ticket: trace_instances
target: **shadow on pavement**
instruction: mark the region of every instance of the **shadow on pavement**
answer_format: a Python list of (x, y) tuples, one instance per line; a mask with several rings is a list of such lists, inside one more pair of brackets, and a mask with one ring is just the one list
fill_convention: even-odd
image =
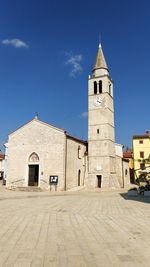
[(121, 197), (122, 197), (126, 200), (135, 201), (146, 203), (150, 203), (150, 197), (149, 197), (142, 195), (133, 196), (129, 196), (128, 193), (120, 193)]

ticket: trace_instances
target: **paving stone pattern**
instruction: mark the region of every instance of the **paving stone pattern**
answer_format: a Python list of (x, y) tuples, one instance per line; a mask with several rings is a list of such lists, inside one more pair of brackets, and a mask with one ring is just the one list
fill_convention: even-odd
[(54, 267), (58, 266), (65, 267), (80, 267), (113, 266), (117, 267), (144, 266), (150, 266), (150, 204), (149, 198), (142, 197), (133, 197), (127, 200), (125, 192), (120, 193), (119, 191), (107, 192), (100, 191), (98, 192), (74, 192), (58, 194), (30, 192), (10, 192), (3, 189), (0, 193), (0, 266), (4, 266), (9, 267), (13, 266), (17, 267), (40, 266), (47, 266)]

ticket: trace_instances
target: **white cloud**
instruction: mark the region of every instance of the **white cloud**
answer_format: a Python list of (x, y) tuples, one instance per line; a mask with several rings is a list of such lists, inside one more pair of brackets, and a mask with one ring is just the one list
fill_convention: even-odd
[(80, 63), (81, 62), (83, 58), (81, 54), (75, 55), (69, 54), (71, 53), (66, 53), (66, 55), (68, 58), (65, 62), (66, 65), (71, 65), (72, 67), (72, 69), (70, 73), (70, 76), (75, 78), (78, 73), (79, 75), (82, 71), (82, 67)]
[(1, 43), (4, 45), (10, 45), (16, 48), (29, 48), (29, 45), (23, 41), (19, 39), (4, 39), (6, 40), (2, 40)]
[(81, 115), (81, 117), (85, 118), (88, 117), (88, 112), (82, 112)]

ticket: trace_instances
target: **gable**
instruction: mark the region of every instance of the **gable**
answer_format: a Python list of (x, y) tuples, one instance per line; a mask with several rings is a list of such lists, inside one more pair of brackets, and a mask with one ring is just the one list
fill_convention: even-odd
[(8, 135), (10, 136), (16, 134), (20, 131), (21, 131), (25, 128), (30, 127), (33, 123), (33, 125), (37, 124), (45, 126), (56, 130), (64, 133), (64, 130), (62, 129), (49, 124), (41, 121), (37, 119), (34, 119), (30, 121), (22, 126), (18, 128), (13, 132)]
[(32, 144), (37, 143), (45, 145), (48, 143), (52, 142), (53, 143), (59, 143), (61, 138), (59, 137), (64, 137), (64, 133), (65, 134), (63, 130), (55, 127), (46, 123), (40, 121), (36, 119), (35, 119), (31, 121), (18, 129), (14, 132), (9, 135), (9, 143), (10, 141), (13, 143), (17, 145), (24, 143)]

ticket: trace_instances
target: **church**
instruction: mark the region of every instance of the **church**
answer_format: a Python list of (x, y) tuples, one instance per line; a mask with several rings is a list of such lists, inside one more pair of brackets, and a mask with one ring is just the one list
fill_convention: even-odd
[(130, 183), (128, 162), (123, 159), (122, 145), (115, 144), (114, 109), (113, 82), (110, 76), (108, 67), (100, 43), (97, 54), (94, 67), (91, 74), (88, 78), (88, 142), (80, 139), (69, 134), (63, 130), (40, 120), (36, 117), (9, 135), (8, 141), (5, 145), (6, 149), (5, 158), (5, 171), (6, 186), (8, 189), (23, 188), (38, 188), (42, 190), (59, 191), (77, 189), (83, 187), (88, 189), (101, 188), (119, 188), (129, 186)]

